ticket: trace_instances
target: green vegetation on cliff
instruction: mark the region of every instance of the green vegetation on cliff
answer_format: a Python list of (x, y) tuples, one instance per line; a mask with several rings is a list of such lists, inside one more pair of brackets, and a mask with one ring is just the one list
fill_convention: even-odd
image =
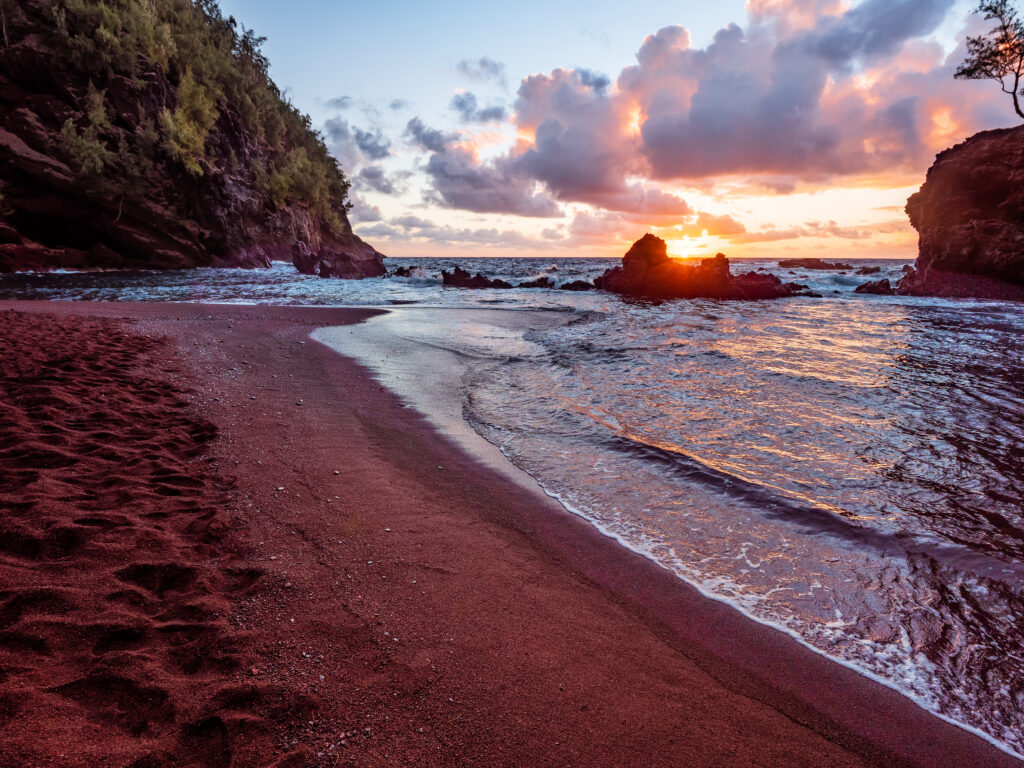
[[(237, 164), (234, 153), (219, 154), (211, 149), (211, 135), (219, 119), (225, 119), (262, 149), (244, 170), (253, 189), (269, 194), (277, 204), (306, 203), (314, 215), (329, 222), (335, 230), (342, 227), (337, 211), (346, 205), (348, 182), (307, 117), (289, 103), (268, 76), (268, 62), (260, 50), (263, 39), (223, 15), (213, 0), (53, 0), (48, 3), (56, 46), (69, 66), (89, 79), (82, 118), (67, 120), (62, 128), (68, 160), (85, 181), (124, 195), (143, 187), (157, 150), (196, 177), (215, 170), (218, 164)], [(138, 121), (128, 134), (112, 134), (106, 87), (112, 79), (128, 76), (137, 92)], [(150, 84), (165, 82), (176, 92), (176, 103), (160, 105), (154, 116), (143, 98)]]
[(327, 276), (366, 277), (385, 273), (381, 254), (353, 234), (348, 218), (348, 181), (308, 118), (292, 105), (270, 79), (260, 37), (223, 15), (214, 0), (0, 0), (0, 270), (110, 268), (269, 267), (273, 261), (291, 261), (300, 269)]

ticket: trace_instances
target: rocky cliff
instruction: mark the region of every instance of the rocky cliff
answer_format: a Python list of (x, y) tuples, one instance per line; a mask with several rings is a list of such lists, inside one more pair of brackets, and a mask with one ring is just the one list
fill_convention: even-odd
[(898, 292), (903, 294), (957, 297), (983, 297), (1024, 300), (1024, 125), (1010, 129), (985, 131), (938, 155), (919, 192), (910, 197), (906, 207), (911, 223), (919, 231), (919, 252), (915, 269), (899, 283)]
[(594, 282), (599, 289), (634, 297), (651, 299), (698, 298), (741, 299), (765, 299), (786, 297), (794, 294), (794, 288), (772, 275), (752, 272), (732, 276), (728, 260), (722, 253), (692, 264), (669, 258), (665, 241), (649, 233), (634, 243), (624, 257), (622, 266), (608, 270)]
[(222, 17), (213, 0), (186, 2), (130, 0), (22, 0), (5, 4), (4, 35), (0, 37), (0, 270), (68, 268), (187, 268), (201, 266), (261, 267), (281, 258), (294, 262), (301, 270), (350, 278), (384, 274), (381, 255), (353, 234), (345, 212), (348, 182), (305, 117), (285, 100), (269, 78), (257, 36)]

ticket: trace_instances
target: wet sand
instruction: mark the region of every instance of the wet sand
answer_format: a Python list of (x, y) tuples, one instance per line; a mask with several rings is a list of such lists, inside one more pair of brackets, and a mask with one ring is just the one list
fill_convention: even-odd
[(315, 328), (358, 322), (373, 311), (227, 306), (3, 302), (0, 310), (0, 765), (123, 766), (375, 765), (600, 766), (1009, 766), (1021, 763), (891, 691), (714, 602), (511, 478), (465, 453), (353, 362), (308, 337)]

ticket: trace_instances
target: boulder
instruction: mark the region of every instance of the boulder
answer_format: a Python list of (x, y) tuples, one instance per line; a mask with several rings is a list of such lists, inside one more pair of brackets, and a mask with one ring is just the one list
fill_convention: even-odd
[(912, 224), (919, 233), (918, 257), (914, 269), (901, 280), (897, 289), (900, 294), (1024, 300), (1024, 125), (1019, 127), (981, 132), (938, 155), (919, 191), (908, 199), (906, 210)]
[(502, 280), (489, 278), (480, 273), (473, 275), (459, 267), (455, 266), (452, 272), (441, 270), (443, 286), (476, 289), (490, 288), (495, 289), (510, 289), (516, 286)]
[(558, 286), (559, 290), (572, 291), (585, 291), (594, 290), (596, 287), (593, 282), (584, 280), (574, 280)]
[(872, 267), (863, 267), (856, 270), (856, 274), (862, 276), (877, 274), (881, 272), (881, 268), (876, 266)]
[(793, 295), (793, 291), (776, 276), (753, 271), (737, 276), (731, 275), (728, 259), (721, 253), (693, 264), (668, 257), (666, 241), (647, 233), (631, 247), (624, 257), (622, 266), (609, 269), (595, 281), (596, 288), (633, 297), (652, 299), (695, 298), (740, 299), (760, 299), (779, 298)]
[(533, 280), (521, 282), (515, 287), (522, 288), (550, 288), (554, 287), (554, 281), (546, 277), (540, 277)]
[(879, 280), (865, 283), (857, 287), (854, 292), (863, 294), (886, 295), (892, 295), (894, 292), (889, 280), (884, 278)]

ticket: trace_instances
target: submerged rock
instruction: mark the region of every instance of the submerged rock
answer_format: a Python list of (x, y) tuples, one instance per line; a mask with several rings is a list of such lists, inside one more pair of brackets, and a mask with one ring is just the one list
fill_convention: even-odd
[(856, 270), (856, 274), (862, 276), (877, 274), (881, 272), (881, 267), (875, 266), (871, 267), (863, 267)]
[(920, 190), (908, 199), (906, 210), (912, 224), (919, 232), (919, 249), (915, 269), (901, 280), (897, 291), (902, 294), (954, 297), (981, 297), (1024, 300), (1024, 125), (1014, 128), (981, 132), (937, 156)]
[(795, 259), (785, 259), (779, 260), (778, 265), (781, 268), (792, 269), (799, 268), (811, 270), (849, 270), (854, 268), (852, 264), (837, 262), (827, 262), (819, 258), (797, 258)]
[(881, 295), (891, 295), (895, 292), (888, 279), (883, 278), (879, 280), (867, 282), (857, 287), (854, 291), (855, 293)]
[(687, 298), (752, 299), (780, 298), (793, 295), (793, 290), (775, 276), (752, 271), (738, 276), (731, 275), (728, 259), (721, 253), (693, 264), (671, 259), (668, 255), (665, 241), (649, 233), (635, 243), (624, 256), (622, 266), (609, 269), (595, 281), (596, 287), (607, 291), (640, 298), (659, 299)]
[(516, 286), (503, 280), (489, 278), (480, 273), (473, 275), (459, 267), (455, 266), (452, 272), (441, 270), (443, 286), (478, 289), (490, 288), (495, 289), (510, 289)]
[(572, 291), (585, 291), (594, 290), (596, 287), (593, 282), (584, 280), (574, 280), (558, 286), (559, 290)]
[(533, 280), (521, 282), (515, 286), (519, 288), (550, 288), (554, 287), (554, 282), (552, 279), (545, 277), (540, 277)]

